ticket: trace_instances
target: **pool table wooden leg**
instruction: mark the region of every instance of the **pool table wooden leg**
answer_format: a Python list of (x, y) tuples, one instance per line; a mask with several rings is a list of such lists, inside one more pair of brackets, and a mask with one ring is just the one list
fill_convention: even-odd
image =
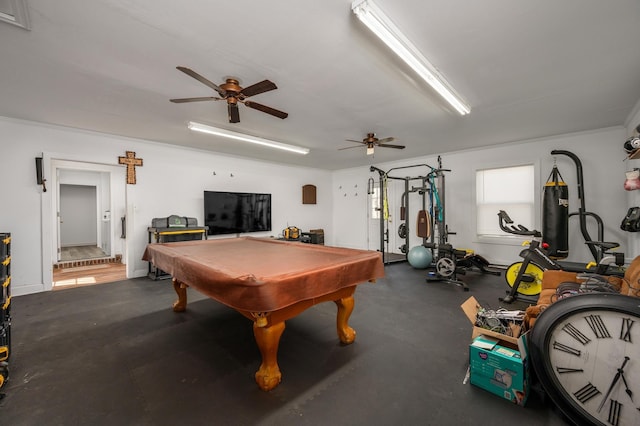
[(281, 373), (277, 361), (277, 355), (280, 338), (285, 328), (285, 323), (282, 321), (266, 327), (260, 327), (254, 322), (253, 328), (256, 341), (262, 356), (262, 362), (259, 369), (255, 375), (255, 379), (260, 388), (266, 392), (276, 387), (281, 382)]
[(172, 279), (172, 282), (174, 289), (178, 296), (178, 299), (174, 302), (173, 307), (173, 312), (183, 312), (186, 310), (187, 300), (187, 295), (186, 290), (187, 286), (175, 279)]
[(354, 296), (349, 296), (335, 301), (338, 308), (337, 317), (337, 330), (340, 341), (344, 344), (352, 344), (355, 340), (356, 334), (355, 330), (348, 325), (348, 321), (354, 308)]

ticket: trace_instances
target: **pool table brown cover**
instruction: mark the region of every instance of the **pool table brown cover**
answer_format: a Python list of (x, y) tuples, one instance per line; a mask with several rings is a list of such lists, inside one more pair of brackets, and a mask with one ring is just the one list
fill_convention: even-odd
[(233, 308), (252, 321), (255, 339), (262, 356), (262, 362), (254, 377), (261, 390), (269, 391), (280, 383), (282, 376), (277, 361), (277, 353), (280, 338), (285, 328), (285, 321), (296, 316), (317, 303), (332, 301), (337, 305), (336, 329), (340, 340), (343, 344), (350, 344), (355, 340), (356, 332), (347, 324), (354, 307), (353, 295), (358, 284), (385, 276), (381, 253), (375, 252), (282, 241), (260, 238), (244, 237), (240, 238), (149, 244), (142, 259), (152, 262), (159, 268), (172, 275), (172, 280), (178, 299), (173, 306), (174, 311), (181, 312), (186, 309), (187, 301), (186, 287), (191, 287), (208, 296)]
[(269, 312), (281, 309), (303, 300), (308, 300), (332, 293), (343, 288), (349, 287), (384, 276), (384, 269), (379, 252), (343, 248), (276, 240), (268, 238), (242, 237), (235, 238), (149, 244), (146, 249), (143, 258), (169, 274), (176, 280), (226, 305), (239, 310), (255, 312)]

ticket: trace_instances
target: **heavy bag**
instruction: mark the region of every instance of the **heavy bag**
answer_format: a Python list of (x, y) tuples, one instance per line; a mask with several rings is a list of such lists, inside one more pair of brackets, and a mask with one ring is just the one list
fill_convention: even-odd
[(548, 178), (543, 191), (542, 220), (542, 233), (543, 241), (549, 245), (547, 254), (551, 257), (561, 259), (567, 257), (569, 253), (568, 230), (568, 222), (569, 214), (568, 210), (569, 204), (568, 188), (555, 164)]

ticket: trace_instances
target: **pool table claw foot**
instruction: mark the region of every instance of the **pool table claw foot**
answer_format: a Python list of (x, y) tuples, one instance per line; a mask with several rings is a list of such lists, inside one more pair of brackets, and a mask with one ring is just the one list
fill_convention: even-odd
[(172, 282), (174, 289), (178, 296), (178, 299), (174, 302), (173, 307), (173, 312), (183, 312), (186, 310), (187, 300), (186, 287), (188, 287), (175, 279), (172, 279)]
[(282, 376), (280, 370), (276, 364), (275, 369), (261, 366), (259, 370), (255, 374), (255, 378), (256, 382), (260, 388), (264, 391), (269, 391), (275, 388), (281, 381)]
[(344, 344), (352, 344), (355, 340), (356, 334), (355, 330), (348, 325), (348, 321), (354, 308), (354, 299), (352, 295), (335, 301), (338, 308), (337, 319), (337, 331), (340, 341)]
[(281, 373), (277, 361), (277, 354), (280, 338), (285, 328), (285, 323), (282, 321), (266, 327), (258, 325), (257, 322), (254, 322), (253, 328), (256, 341), (262, 356), (262, 362), (259, 369), (255, 374), (255, 378), (258, 385), (263, 391), (268, 391), (276, 387), (281, 382)]

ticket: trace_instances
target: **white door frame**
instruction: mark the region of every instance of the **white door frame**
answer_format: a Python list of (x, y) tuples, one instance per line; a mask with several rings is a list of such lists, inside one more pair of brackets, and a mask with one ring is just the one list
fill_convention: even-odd
[[(41, 193), (43, 198), (41, 219), (42, 227), (42, 264), (44, 291), (50, 291), (53, 287), (53, 265), (58, 259), (59, 235), (58, 211), (59, 193), (59, 169), (66, 169), (102, 172), (109, 173), (110, 199), (108, 210), (112, 213), (109, 230), (111, 238), (111, 255), (115, 255), (116, 237), (116, 221), (119, 226), (119, 219), (113, 214), (115, 193), (114, 189), (118, 184), (125, 185), (123, 166), (85, 162), (81, 159), (66, 159), (67, 155), (58, 155), (51, 153), (43, 153), (43, 168), (54, 181), (49, 183), (49, 191)], [(127, 242), (125, 241), (123, 260), (126, 259), (126, 248)], [(127, 277), (130, 275), (127, 266)], [(124, 205), (126, 209), (126, 199)]]

